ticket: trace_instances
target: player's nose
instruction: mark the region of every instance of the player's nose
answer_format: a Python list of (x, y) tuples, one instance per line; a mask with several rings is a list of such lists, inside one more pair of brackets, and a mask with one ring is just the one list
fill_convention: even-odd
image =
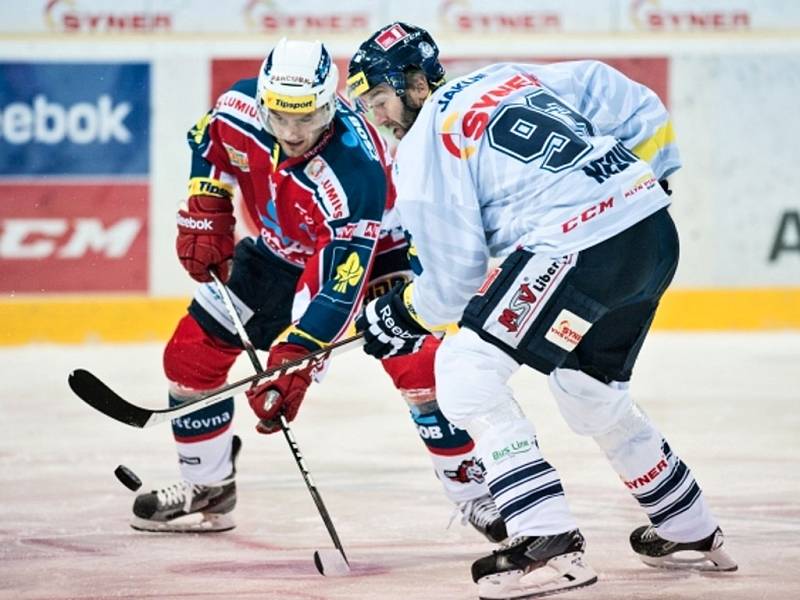
[(388, 124), (390, 120), (389, 119), (385, 109), (381, 107), (382, 108), (374, 108), (373, 113), (376, 121), (379, 126), (384, 126)]

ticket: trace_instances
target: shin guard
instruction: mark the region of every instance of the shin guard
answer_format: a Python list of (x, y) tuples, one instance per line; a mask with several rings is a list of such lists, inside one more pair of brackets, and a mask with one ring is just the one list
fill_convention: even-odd
[(488, 491), (482, 466), (474, 454), (475, 444), (466, 431), (458, 428), (446, 419), (435, 400), (418, 405), (410, 405), (411, 416), (420, 437), (429, 452), (437, 478), (441, 481), (447, 497), (456, 504), (485, 495)]

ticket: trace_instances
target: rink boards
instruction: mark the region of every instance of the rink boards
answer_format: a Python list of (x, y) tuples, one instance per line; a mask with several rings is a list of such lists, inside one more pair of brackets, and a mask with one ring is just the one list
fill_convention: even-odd
[[(238, 78), (252, 75), (276, 37), (269, 32), (261, 37), (243, 35), (237, 40), (174, 36), (157, 45), (136, 36), (39, 37), (26, 42), (0, 36), (0, 239), (0, 320), (9, 325), (0, 336), (0, 344), (96, 339), (130, 341), (166, 338), (195, 288), (174, 255), (175, 208), (185, 195), (189, 156), (184, 133), (211, 106), (216, 95)], [(800, 135), (800, 120), (795, 118), (794, 99), (800, 96), (800, 80), (787, 74), (800, 72), (800, 40), (795, 36), (738, 36), (731, 32), (702, 37), (613, 37), (526, 35), (522, 32), (501, 36), (443, 35), (442, 55), (451, 76), (463, 74), (480, 65), (500, 60), (535, 62), (592, 57), (602, 59), (657, 91), (670, 109), (685, 168), (670, 179), (674, 191), (672, 211), (681, 233), (681, 265), (655, 324), (656, 329), (742, 330), (800, 328), (800, 203), (797, 198), (795, 157), (786, 150)], [(336, 33), (328, 44), (342, 71), (359, 40)]]

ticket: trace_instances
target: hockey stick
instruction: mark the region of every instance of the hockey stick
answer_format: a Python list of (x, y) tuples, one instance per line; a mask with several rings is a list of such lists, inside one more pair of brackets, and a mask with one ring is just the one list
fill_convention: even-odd
[(358, 334), (334, 343), (323, 349), (311, 353), (301, 358), (247, 377), (173, 407), (164, 409), (151, 409), (136, 405), (123, 398), (92, 373), (84, 369), (76, 369), (68, 376), (68, 383), (73, 392), (86, 403), (107, 416), (113, 419), (136, 428), (143, 428), (170, 421), (208, 406), (218, 403), (246, 390), (256, 381), (274, 381), (285, 375), (308, 367), (346, 350), (351, 343), (361, 341), (362, 335)]
[[(338, 553), (315, 550), (314, 555), (314, 563), (319, 572), (323, 575), (344, 575), (350, 572), (349, 563), (337, 532), (321, 496), (306, 465), (297, 443), (284, 415), (279, 413), (278, 417), (280, 426), (294, 459), (331, 539)], [(264, 374), (264, 370), (236, 309), (233, 303), (226, 285), (220, 280), (214, 270), (210, 268), (209, 272), (215, 284), (248, 356), (257, 373)], [(276, 400), (277, 392), (271, 390), (268, 395), (272, 396), (264, 403), (272, 403)]]

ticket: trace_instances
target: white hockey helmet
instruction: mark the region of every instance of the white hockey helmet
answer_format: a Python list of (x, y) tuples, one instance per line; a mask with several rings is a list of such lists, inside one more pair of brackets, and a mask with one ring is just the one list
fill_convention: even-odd
[(269, 117), (270, 110), (299, 114), (310, 114), (322, 109), (317, 113), (320, 127), (326, 126), (333, 118), (336, 107), (336, 92), (338, 84), (338, 70), (322, 42), (292, 41), (282, 38), (262, 63), (257, 82), (257, 103), (260, 120), (267, 130), (272, 132)]

